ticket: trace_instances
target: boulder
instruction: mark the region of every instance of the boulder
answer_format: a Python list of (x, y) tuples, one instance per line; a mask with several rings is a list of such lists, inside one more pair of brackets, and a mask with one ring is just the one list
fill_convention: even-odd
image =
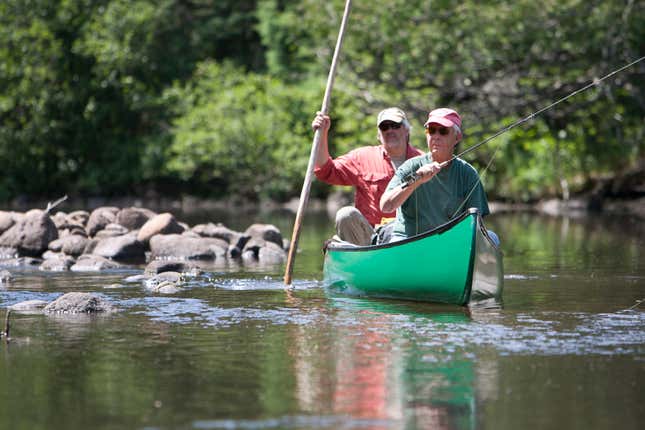
[(228, 255), (231, 257), (239, 257), (245, 245), (251, 236), (230, 229), (219, 223), (217, 224), (209, 223), (207, 224), (200, 224), (192, 228), (192, 231), (203, 237), (210, 237), (223, 239), (229, 244), (228, 251)]
[(258, 254), (258, 260), (261, 264), (266, 265), (276, 265), (284, 263), (287, 259), (287, 255), (284, 249), (272, 242), (266, 242), (265, 246), (260, 248)]
[(93, 254), (103, 257), (124, 262), (139, 263), (145, 261), (145, 247), (137, 238), (135, 234), (126, 234), (126, 235), (101, 239), (97, 244), (93, 251)]
[(29, 300), (17, 303), (8, 307), (12, 311), (28, 313), (33, 312), (39, 312), (49, 303), (43, 300), (33, 299), (35, 300)]
[(16, 220), (13, 212), (4, 211), (0, 211), (0, 234), (4, 233), (7, 230), (15, 224)]
[(160, 294), (175, 294), (181, 291), (181, 289), (177, 284), (168, 281), (164, 281), (159, 284), (149, 289), (153, 292)]
[(282, 247), (283, 243), (283, 239), (280, 230), (275, 226), (271, 224), (253, 224), (247, 228), (244, 234), (249, 236), (255, 239), (261, 239), (268, 242), (272, 242)]
[(179, 283), (183, 281), (182, 274), (177, 272), (167, 271), (169, 272), (164, 272), (156, 275), (146, 280), (144, 283), (147, 287), (151, 287), (165, 281), (176, 283)]
[(133, 275), (128, 277), (122, 280), (124, 281), (121, 282), (128, 283), (137, 283), (142, 282), (148, 279), (148, 276), (144, 275), (145, 274), (141, 274), (139, 275)]
[(66, 218), (66, 221), (71, 224), (79, 224), (83, 226), (86, 226), (90, 217), (90, 213), (83, 210), (75, 211), (68, 214)]
[(96, 255), (92, 255), (84, 254), (79, 257), (75, 264), (69, 269), (74, 272), (94, 272), (122, 267), (121, 264), (100, 256)]
[(171, 213), (163, 213), (158, 215), (157, 215), (147, 221), (141, 228), (138, 233), (138, 240), (146, 245), (152, 237), (156, 235), (163, 235), (180, 234), (185, 230), (177, 221)]
[(176, 272), (165, 272), (154, 276), (144, 282), (144, 286), (153, 292), (164, 294), (173, 294), (181, 291), (180, 285), (183, 281), (183, 278), (181, 274)]
[(88, 239), (88, 241), (84, 250), (83, 254), (92, 254), (95, 248), (98, 244), (100, 241), (100, 239), (92, 238), (93, 239)]
[(185, 261), (169, 260), (152, 260), (146, 267), (144, 271), (147, 274), (157, 274), (165, 272), (183, 272), (187, 271), (191, 269), (191, 265)]
[(125, 227), (116, 223), (111, 223), (106, 225), (104, 229), (97, 232), (94, 237), (99, 239), (103, 239), (105, 238), (121, 236), (126, 234), (130, 231)]
[(120, 210), (116, 217), (116, 223), (121, 225), (129, 230), (137, 230), (141, 228), (149, 219), (153, 218), (156, 214), (150, 210), (143, 208), (132, 207), (126, 208)]
[(86, 313), (109, 312), (115, 311), (114, 306), (104, 299), (97, 295), (89, 293), (75, 292), (71, 292), (63, 295), (54, 301), (48, 304), (43, 310), (47, 313)]
[(16, 248), (10, 247), (0, 247), (0, 258), (1, 260), (17, 258), (18, 256), (18, 251)]
[(86, 237), (78, 235), (68, 235), (52, 241), (49, 245), (49, 250), (56, 252), (61, 252), (68, 255), (74, 256), (78, 256), (84, 253), (86, 248), (89, 241)]
[(59, 272), (68, 271), (75, 262), (74, 258), (66, 255), (58, 257), (50, 258), (43, 261), (43, 262), (39, 267), (40, 270), (45, 271)]
[(87, 233), (85, 229), (85, 226), (79, 223), (72, 223), (66, 220), (65, 223), (59, 226), (58, 229), (59, 238), (72, 235), (76, 235), (84, 237), (88, 237)]
[(151, 238), (149, 243), (152, 258), (169, 258), (193, 260), (212, 260), (221, 258), (225, 258), (228, 245), (225, 241), (215, 238), (198, 238), (188, 237), (177, 234), (172, 234), (168, 235), (156, 235)]
[(109, 224), (115, 222), (116, 216), (120, 208), (112, 207), (101, 207), (96, 209), (90, 214), (86, 227), (86, 231), (89, 237), (93, 237), (96, 233), (102, 230)]
[(27, 213), (24, 218), (17, 222), (0, 236), (0, 246), (7, 247), (16, 248), (20, 255), (29, 256), (39, 256), (46, 251), (50, 242), (58, 238), (58, 232), (54, 223), (45, 211), (37, 210), (32, 210)]
[(23, 267), (38, 266), (44, 261), (40, 258), (28, 257), (19, 257), (17, 258), (13, 258), (7, 259), (2, 261), (2, 265), (8, 267)]

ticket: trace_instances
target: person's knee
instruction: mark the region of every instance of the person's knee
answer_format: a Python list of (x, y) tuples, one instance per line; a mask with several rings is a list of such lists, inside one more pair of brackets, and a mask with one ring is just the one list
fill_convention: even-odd
[(363, 216), (360, 211), (353, 206), (346, 206), (339, 209), (336, 214), (336, 224), (341, 223), (347, 220), (354, 220), (358, 218)]
[(338, 236), (343, 240), (362, 246), (369, 245), (370, 243), (373, 230), (369, 223), (359, 210), (354, 207), (344, 207), (339, 209), (336, 215), (336, 228)]

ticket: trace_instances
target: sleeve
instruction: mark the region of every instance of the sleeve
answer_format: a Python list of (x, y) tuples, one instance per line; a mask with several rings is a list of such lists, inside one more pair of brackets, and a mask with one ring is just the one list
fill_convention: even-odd
[(393, 189), (405, 182), (405, 178), (409, 176), (411, 172), (416, 172), (417, 168), (414, 163), (410, 162), (410, 160), (407, 160), (396, 170), (394, 175), (388, 184), (386, 191)]
[(329, 158), (323, 166), (315, 168), (314, 171), (315, 176), (320, 180), (331, 185), (357, 185), (358, 170), (354, 159), (356, 155), (354, 151), (352, 151), (335, 159)]

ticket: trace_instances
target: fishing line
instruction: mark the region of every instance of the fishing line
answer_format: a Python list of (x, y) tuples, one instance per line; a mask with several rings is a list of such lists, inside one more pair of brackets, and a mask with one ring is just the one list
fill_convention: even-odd
[(522, 119), (504, 128), (483, 141), (475, 145), (452, 157), (454, 159), (462, 156), (489, 142), (489, 141), (510, 130), (532, 119), (542, 113), (578, 94), (588, 89), (598, 85), (605, 80), (626, 69), (644, 60), (645, 56), (644, 56), (598, 79), (595, 79), (585, 86), (560, 99)]
[[(451, 161), (472, 151), (487, 143), (493, 139), (530, 120), (559, 104), (580, 93), (598, 85), (607, 79), (644, 60), (645, 56), (643, 56), (615, 70), (600, 78), (595, 79), (591, 82), (583, 87), (539, 110), (527, 116), (500, 130), (491, 136), (456, 155), (442, 164), (445, 165)], [(405, 188), (420, 178), (414, 173), (406, 178), (402, 188)]]

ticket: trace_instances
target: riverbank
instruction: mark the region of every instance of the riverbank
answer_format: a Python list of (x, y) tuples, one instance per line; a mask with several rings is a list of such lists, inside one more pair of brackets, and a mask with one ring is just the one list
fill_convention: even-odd
[[(578, 216), (595, 213), (625, 216), (632, 216), (645, 219), (645, 160), (636, 167), (611, 177), (597, 177), (589, 179), (578, 191), (574, 192), (567, 199), (547, 197), (530, 202), (514, 202), (491, 200), (490, 204), (492, 213), (515, 211), (527, 211), (556, 216)], [(295, 214), (299, 203), (297, 197), (285, 202), (266, 200), (255, 201), (234, 196), (229, 198), (213, 199), (198, 197), (188, 194), (175, 194), (150, 191), (139, 195), (103, 196), (80, 196), (70, 195), (60, 209), (65, 211), (84, 210), (91, 211), (100, 207), (117, 207), (122, 208), (133, 207), (146, 208), (155, 212), (170, 212), (174, 214), (229, 214), (233, 213), (256, 214), (283, 211)], [(348, 189), (338, 188), (325, 199), (310, 198), (306, 209), (313, 211), (326, 211), (332, 218), (337, 209), (353, 203), (353, 193)], [(34, 208), (46, 208), (48, 203), (62, 196), (53, 196), (49, 199), (23, 196), (0, 204), (0, 209), (25, 212)]]

